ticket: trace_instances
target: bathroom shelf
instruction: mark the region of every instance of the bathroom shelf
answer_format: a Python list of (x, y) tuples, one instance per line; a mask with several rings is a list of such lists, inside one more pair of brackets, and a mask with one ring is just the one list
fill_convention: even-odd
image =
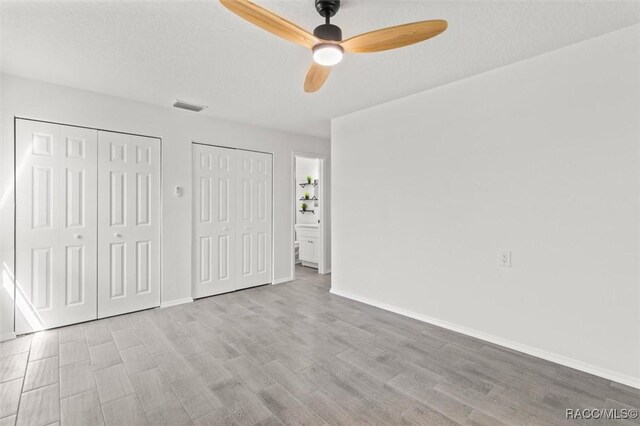
[(304, 188), (304, 187), (309, 186), (315, 186), (313, 187), (317, 186), (317, 183), (315, 182), (311, 183), (299, 183), (300, 186)]
[(300, 198), (299, 201), (318, 201), (318, 199), (315, 195), (314, 197), (308, 199), (306, 198)]
[(315, 210), (299, 210), (299, 212), (303, 214), (306, 213), (311, 213), (315, 214)]

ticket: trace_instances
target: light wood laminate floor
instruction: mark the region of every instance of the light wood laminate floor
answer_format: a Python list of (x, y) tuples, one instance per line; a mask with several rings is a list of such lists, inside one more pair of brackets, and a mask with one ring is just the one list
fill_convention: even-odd
[[(640, 391), (388, 312), (329, 294), (330, 276), (318, 276), (314, 270), (298, 267), (296, 282), (262, 287), (200, 300), (190, 304), (141, 312), (35, 334), (0, 344), (0, 426), (16, 424), (113, 425), (162, 424), (170, 425), (275, 424), (311, 425), (336, 424), (478, 424), (487, 425), (516, 424), (541, 425), (614, 423), (599, 421), (573, 421), (564, 419), (566, 408), (640, 408)], [(618, 421), (622, 424), (639, 424), (635, 421)]]

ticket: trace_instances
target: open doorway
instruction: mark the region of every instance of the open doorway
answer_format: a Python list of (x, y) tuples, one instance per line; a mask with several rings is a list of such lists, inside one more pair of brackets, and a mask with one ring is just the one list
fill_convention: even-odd
[(294, 219), (292, 265), (292, 278), (296, 278), (296, 270), (306, 272), (326, 273), (325, 266), (324, 245), (325, 245), (323, 228), (325, 211), (324, 199), (324, 158), (316, 155), (299, 153), (294, 153), (293, 164), (294, 187), (293, 194), (293, 215)]

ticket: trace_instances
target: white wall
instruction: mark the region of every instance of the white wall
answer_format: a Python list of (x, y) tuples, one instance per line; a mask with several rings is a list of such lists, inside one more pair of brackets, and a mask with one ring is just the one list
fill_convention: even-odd
[[(316, 207), (313, 200), (307, 201), (296, 201), (296, 224), (318, 224), (318, 220), (320, 219), (320, 204)], [(310, 158), (296, 157), (296, 184), (307, 182), (306, 177), (311, 176), (313, 180), (319, 179), (319, 160)], [(311, 199), (313, 198), (315, 193), (315, 187), (311, 186), (301, 187), (300, 185), (296, 185), (296, 199), (299, 199), (303, 197), (304, 193), (309, 193)], [(315, 210), (315, 213), (300, 213), (302, 203), (306, 203), (308, 207), (308, 210)]]
[[(333, 120), (332, 127), (332, 161), (333, 291), (455, 329), (622, 382), (640, 387), (640, 282), (639, 277), (640, 207), (640, 26), (635, 26), (487, 73)], [(354, 193), (377, 202), (366, 214), (351, 208)], [(498, 255), (501, 248), (513, 251), (513, 268), (498, 268)]]
[[(313, 153), (330, 158), (330, 141), (234, 123), (180, 110), (149, 105), (96, 93), (1, 74), (2, 105), (0, 151), (2, 170), (1, 180), (0, 235), (3, 275), (3, 289), (0, 293), (0, 336), (13, 332), (13, 313), (9, 294), (13, 292), (11, 279), (13, 263), (13, 117), (17, 116), (160, 137), (163, 139), (163, 248), (162, 255), (163, 303), (191, 297), (191, 145), (192, 141), (239, 148), (272, 152), (274, 156), (274, 273), (276, 282), (290, 278), (292, 243), (294, 230), (291, 211), (293, 181), (292, 160), (294, 150)], [(185, 188), (184, 196), (177, 198), (173, 195), (173, 188), (178, 185)]]

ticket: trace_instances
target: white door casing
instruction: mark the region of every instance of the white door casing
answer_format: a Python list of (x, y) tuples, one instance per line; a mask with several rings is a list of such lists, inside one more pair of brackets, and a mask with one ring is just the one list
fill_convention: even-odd
[(241, 150), (236, 150), (236, 197), (237, 213), (236, 218), (237, 262), (236, 288), (240, 289), (269, 283), (273, 280), (271, 275), (272, 255), (272, 156), (268, 154)]
[(96, 318), (97, 236), (96, 202), (97, 175), (97, 130), (74, 127), (21, 119), (16, 119), (16, 333), (20, 334), (90, 320)]
[(100, 272), (98, 280), (98, 318), (160, 306), (160, 166), (161, 159), (159, 139), (112, 132), (98, 131), (98, 268)]
[(236, 290), (236, 241), (235, 237), (236, 215), (235, 190), (236, 176), (236, 151), (232, 149), (193, 144), (193, 184), (194, 204), (193, 221), (194, 225), (193, 248), (193, 297), (204, 297)]

